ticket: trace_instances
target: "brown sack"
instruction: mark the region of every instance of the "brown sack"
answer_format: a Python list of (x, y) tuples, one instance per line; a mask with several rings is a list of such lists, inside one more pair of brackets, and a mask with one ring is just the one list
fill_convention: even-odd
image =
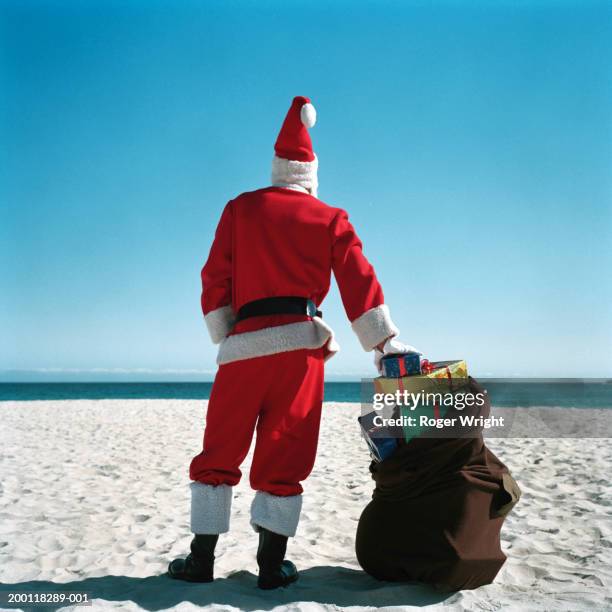
[[(359, 563), (366, 572), (381, 580), (426, 582), (445, 590), (471, 589), (492, 582), (506, 559), (500, 547), (500, 532), (505, 516), (520, 498), (520, 490), (506, 467), (485, 445), (480, 432), (470, 437), (460, 438), (417, 438), (400, 446), (392, 456), (380, 463), (372, 463), (370, 469), (376, 485), (372, 499), (360, 517), (356, 539), (356, 552)], [(471, 392), (482, 392), (483, 388), (470, 378)], [(481, 416), (488, 416), (491, 408), (488, 402), (480, 411)]]

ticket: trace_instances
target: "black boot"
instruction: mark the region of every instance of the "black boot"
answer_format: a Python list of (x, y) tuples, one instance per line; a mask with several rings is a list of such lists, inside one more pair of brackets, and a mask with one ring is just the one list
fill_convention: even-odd
[(177, 579), (193, 582), (213, 582), (214, 552), (219, 535), (215, 534), (196, 534), (191, 543), (191, 553), (184, 559), (181, 558), (173, 560), (168, 567), (168, 573), (170, 577)]
[(257, 553), (257, 559), (259, 570), (258, 587), (262, 589), (273, 589), (290, 584), (298, 579), (298, 572), (294, 564), (290, 561), (284, 559), (288, 538), (260, 527), (259, 530), (259, 545)]

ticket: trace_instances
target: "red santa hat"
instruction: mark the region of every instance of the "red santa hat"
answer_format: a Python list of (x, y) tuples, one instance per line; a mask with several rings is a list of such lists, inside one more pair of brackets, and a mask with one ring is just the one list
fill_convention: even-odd
[(275, 152), (272, 168), (272, 185), (304, 190), (314, 195), (317, 193), (318, 181), (317, 177), (318, 161), (313, 151), (312, 144), (308, 129), (314, 126), (316, 121), (316, 112), (308, 97), (297, 96), (293, 100), (280, 131), (275, 144)]

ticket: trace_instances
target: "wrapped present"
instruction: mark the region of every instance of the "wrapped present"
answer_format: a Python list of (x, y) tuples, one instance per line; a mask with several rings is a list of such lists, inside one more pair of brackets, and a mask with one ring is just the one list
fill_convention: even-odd
[(393, 393), (406, 391), (410, 393), (429, 390), (438, 389), (442, 392), (446, 389), (452, 391), (468, 384), (468, 373), (466, 361), (462, 360), (431, 362), (423, 359), (421, 375), (410, 375), (392, 378), (381, 376), (373, 380), (376, 393)]
[(374, 411), (358, 418), (363, 436), (367, 443), (371, 454), (374, 460), (379, 462), (383, 461), (393, 453), (398, 445), (397, 435), (392, 432), (388, 427), (374, 425), (374, 418), (379, 414)]
[[(435, 401), (425, 401), (425, 394), (447, 394), (456, 392), (469, 384), (467, 366), (464, 360), (433, 362), (424, 359), (421, 363), (422, 374), (396, 378), (380, 377), (374, 379), (374, 388), (376, 393), (393, 394), (396, 398), (397, 407), (401, 416), (410, 416), (417, 417), (416, 424), (403, 426), (403, 440), (408, 441), (418, 436), (430, 427), (420, 425), (419, 417), (423, 415), (435, 419), (443, 418), (451, 406)], [(419, 399), (418, 406), (413, 406), (417, 402), (410, 403), (415, 399)]]
[(420, 354), (415, 352), (409, 352), (404, 354), (392, 354), (383, 356), (381, 360), (381, 365), (382, 375), (386, 377), (397, 378), (405, 376), (421, 374), (421, 361)]

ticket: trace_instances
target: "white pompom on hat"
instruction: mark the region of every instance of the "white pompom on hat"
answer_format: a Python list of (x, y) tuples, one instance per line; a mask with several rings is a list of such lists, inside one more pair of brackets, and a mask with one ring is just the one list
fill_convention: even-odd
[(309, 129), (313, 127), (316, 123), (316, 109), (310, 102), (306, 102), (301, 108), (300, 113), (300, 117), (303, 124)]

